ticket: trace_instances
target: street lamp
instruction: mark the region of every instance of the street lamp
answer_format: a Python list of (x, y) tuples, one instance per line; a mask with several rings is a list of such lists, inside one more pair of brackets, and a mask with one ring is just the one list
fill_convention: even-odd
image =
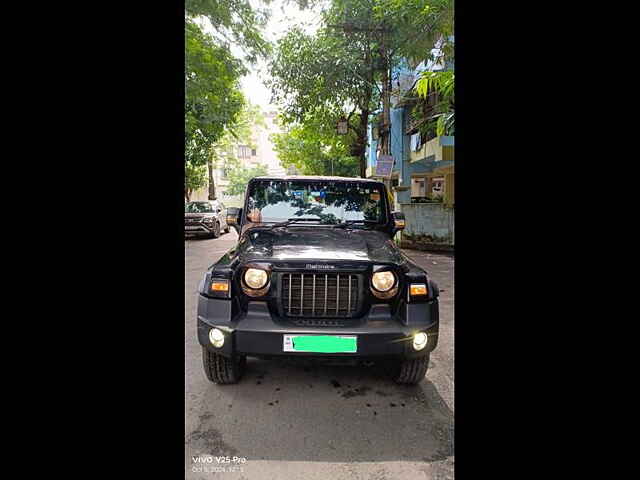
[(343, 116), (338, 120), (336, 130), (337, 130), (337, 134), (342, 135), (346, 135), (348, 131), (348, 123), (347, 119)]

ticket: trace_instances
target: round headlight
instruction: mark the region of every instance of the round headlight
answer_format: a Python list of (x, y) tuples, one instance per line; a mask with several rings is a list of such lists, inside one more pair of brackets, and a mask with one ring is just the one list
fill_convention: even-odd
[(262, 288), (267, 284), (268, 278), (267, 272), (265, 270), (250, 268), (245, 271), (244, 278), (245, 284), (249, 287), (253, 289), (258, 289)]
[(394, 286), (395, 282), (395, 276), (392, 272), (388, 271), (374, 273), (372, 277), (372, 281), (373, 287), (377, 290), (381, 292), (385, 292), (390, 290)]

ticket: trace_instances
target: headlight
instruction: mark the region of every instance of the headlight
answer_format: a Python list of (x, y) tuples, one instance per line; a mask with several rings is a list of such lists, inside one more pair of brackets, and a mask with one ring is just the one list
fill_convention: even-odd
[(428, 335), (424, 332), (419, 332), (414, 335), (413, 344), (413, 346), (414, 350), (419, 351), (425, 348), (427, 344), (428, 340)]
[(219, 348), (223, 346), (225, 339), (224, 335), (222, 331), (216, 328), (213, 328), (209, 333), (209, 337), (210, 341), (214, 347)]
[(386, 292), (390, 290), (394, 286), (395, 282), (395, 276), (393, 272), (387, 271), (382, 272), (378, 272), (373, 274), (372, 279), (372, 284), (375, 289), (381, 292)]
[(264, 287), (267, 283), (268, 279), (268, 275), (266, 271), (260, 269), (250, 268), (245, 271), (244, 277), (244, 281), (247, 286), (253, 289), (260, 289)]

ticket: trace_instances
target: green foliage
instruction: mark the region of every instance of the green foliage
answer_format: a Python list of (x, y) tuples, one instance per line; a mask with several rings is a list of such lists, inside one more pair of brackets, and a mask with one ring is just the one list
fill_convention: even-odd
[(438, 95), (439, 101), (435, 108), (437, 114), (432, 116), (436, 121), (435, 127), (437, 135), (455, 135), (455, 73), (452, 71), (440, 71), (438, 72), (423, 72), (420, 78), (416, 83), (415, 89), (420, 97), (427, 98), (430, 93), (435, 91)]
[(221, 167), (229, 172), (239, 165), (237, 145), (246, 145), (252, 148), (256, 147), (252, 133), (254, 129), (265, 125), (264, 115), (259, 107), (250, 103), (246, 103), (243, 108), (238, 114), (233, 124), (227, 127), (222, 137), (212, 145), (210, 152), (210, 159), (214, 168)]
[[(448, 41), (453, 32), (453, 0), (331, 0), (329, 8), (322, 13), (323, 22), (321, 28), (312, 36), (294, 27), (279, 41), (269, 66), (272, 79), (269, 84), (273, 100), (281, 105), (283, 124), (293, 126), (287, 134), (278, 138), (279, 151), (286, 164), (300, 166), (304, 173), (321, 170), (326, 155), (322, 148), (313, 146), (314, 133), (306, 124), (317, 124), (317, 118), (331, 119), (333, 128), (336, 119), (342, 114), (347, 114), (352, 134), (344, 139), (348, 155), (331, 155), (336, 158), (355, 157), (365, 164), (368, 115), (379, 107), (383, 89), (380, 84), (403, 58), (415, 63), (432, 58), (431, 50), (436, 42), (440, 42), (442, 50), (451, 58), (453, 53)], [(332, 142), (323, 137), (322, 145), (332, 149)], [(291, 0), (300, 5), (306, 4), (306, 0)]]
[(368, 79), (372, 74), (371, 66), (364, 63), (362, 53), (348, 48), (348, 44), (328, 29), (322, 29), (315, 35), (308, 35), (296, 26), (279, 40), (275, 53), (269, 65), (271, 77), (267, 84), (271, 88), (273, 100), (281, 105), (284, 123), (303, 122), (308, 113), (321, 111), (325, 114), (339, 114), (350, 106), (370, 107), (366, 92), (372, 88)]
[(203, 33), (195, 23), (187, 20), (185, 24), (186, 33), (185, 64), (185, 160), (195, 165), (201, 165), (207, 162), (210, 146), (222, 136), (225, 126), (233, 122), (245, 102), (240, 89), (239, 79), (246, 71), (238, 60), (233, 57), (227, 49), (216, 46), (210, 37)]
[(431, 91), (436, 90), (443, 100), (454, 101), (455, 79), (455, 75), (454, 71), (449, 71), (429, 72), (427, 71), (422, 73), (420, 78), (416, 83), (415, 89), (418, 94), (423, 97), (426, 98)]
[(335, 130), (336, 118), (323, 116), (321, 111), (314, 114), (308, 114), (302, 123), (293, 125), (285, 132), (272, 135), (273, 144), (281, 163), (284, 167), (295, 166), (303, 175), (330, 175), (351, 177), (359, 175), (359, 158), (350, 155), (350, 146), (355, 135), (352, 131), (346, 136), (337, 134)]
[[(265, 57), (271, 52), (271, 44), (263, 37), (262, 30), (268, 21), (270, 10), (251, 5), (251, 0), (185, 0), (185, 12), (188, 18), (204, 17), (208, 20), (216, 33), (216, 36), (227, 43), (234, 43), (242, 48), (246, 55), (246, 60), (252, 63), (256, 61), (258, 57)], [(264, 0), (260, 2), (266, 5), (270, 4), (272, 0)]]
[[(388, 48), (396, 59), (404, 58), (410, 60), (415, 64), (427, 60), (434, 60), (431, 52), (436, 42), (440, 42), (445, 59), (453, 59), (453, 45), (449, 41), (449, 37), (453, 35), (454, 17), (454, 0), (374, 0), (372, 21), (389, 27), (391, 32), (388, 38)], [(341, 0), (348, 4), (351, 0)]]
[(248, 168), (241, 166), (239, 161), (236, 159), (229, 159), (226, 164), (229, 169), (228, 177), (229, 185), (225, 193), (228, 195), (234, 195), (243, 194), (247, 187), (249, 180), (255, 177), (267, 175), (268, 172), (266, 167), (263, 164), (253, 168)]
[(266, 166), (262, 165), (252, 168), (243, 167), (240, 160), (237, 156), (237, 145), (246, 145), (253, 149), (256, 145), (253, 136), (256, 128), (265, 126), (265, 118), (259, 106), (247, 103), (239, 113), (233, 124), (228, 127), (221, 140), (214, 145), (212, 151), (212, 160), (215, 165), (221, 165), (227, 172), (227, 177), (229, 184), (225, 191), (226, 195), (234, 195), (243, 194), (246, 189), (248, 181), (255, 176), (262, 176), (268, 173)]
[[(270, 51), (270, 44), (262, 35), (261, 31), (268, 19), (268, 10), (252, 6), (251, 0), (185, 0), (185, 193), (189, 195), (192, 188), (201, 188), (205, 169), (201, 168), (210, 162), (215, 151), (216, 144), (222, 140), (226, 132), (236, 137), (242, 136), (243, 120), (237, 118), (246, 102), (241, 92), (239, 80), (247, 71), (241, 60), (234, 57), (229, 50), (229, 44), (233, 42), (244, 50), (246, 60), (253, 62), (260, 56), (267, 56)], [(206, 21), (210, 24), (214, 32), (213, 36), (204, 33), (196, 22)], [(271, 0), (262, 0), (263, 4), (268, 5)]]
[(206, 186), (207, 182), (207, 169), (206, 165), (195, 165), (190, 162), (185, 162), (185, 196), (189, 199), (192, 192), (197, 190)]

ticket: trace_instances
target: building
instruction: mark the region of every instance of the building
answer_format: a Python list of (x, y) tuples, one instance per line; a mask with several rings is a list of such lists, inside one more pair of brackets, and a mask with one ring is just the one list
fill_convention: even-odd
[[(437, 60), (426, 65), (421, 64), (412, 69), (406, 62), (394, 71), (393, 79), (395, 88), (391, 100), (391, 154), (394, 159), (394, 165), (390, 181), (396, 196), (398, 203), (409, 203), (441, 198), (447, 205), (454, 205), (454, 156), (455, 138), (451, 136), (438, 136), (434, 134), (420, 135), (419, 128), (435, 114), (434, 107), (438, 100), (437, 94), (432, 94), (426, 99), (418, 98), (413, 89), (415, 83), (423, 71), (441, 71), (453, 67), (440, 63), (438, 53), (437, 45), (433, 52)], [(376, 176), (376, 167), (379, 151), (378, 126), (381, 121), (381, 115), (378, 111), (370, 121), (368, 137), (369, 143), (367, 177)], [(420, 120), (416, 120), (412, 114), (417, 110), (421, 111)]]
[[(252, 132), (250, 144), (237, 144), (233, 146), (235, 154), (243, 168), (252, 168), (263, 165), (267, 168), (268, 175), (276, 177), (286, 176), (286, 171), (282, 166), (270, 140), (270, 135), (281, 131), (277, 121), (277, 112), (271, 111), (264, 114), (264, 126), (254, 125)], [(227, 166), (219, 165), (214, 171), (214, 183), (216, 187), (216, 196), (231, 206), (243, 203), (238, 195), (231, 197), (226, 194), (226, 190), (229, 184)], [(195, 201), (208, 199), (208, 186), (192, 194), (191, 199)]]
[[(438, 58), (438, 47), (434, 51), (437, 61), (411, 68), (406, 62), (393, 72), (394, 93), (391, 99), (390, 152), (395, 162), (388, 181), (394, 196), (395, 209), (405, 212), (408, 227), (402, 238), (423, 235), (432, 239), (437, 243), (453, 244), (453, 210), (455, 203), (455, 177), (454, 164), (455, 136), (437, 136), (435, 130), (431, 130), (424, 135), (419, 132), (420, 127), (433, 120), (436, 113), (434, 108), (438, 101), (437, 94), (430, 94), (427, 99), (419, 98), (413, 90), (415, 83), (423, 71), (440, 71), (453, 68), (453, 65), (443, 65)], [(382, 119), (381, 112), (376, 112), (371, 119), (368, 131), (369, 148), (367, 158), (367, 177), (376, 177), (377, 160), (379, 153), (379, 143), (378, 132)], [(437, 233), (432, 226), (426, 226), (432, 219), (438, 224)], [(409, 217), (414, 218), (413, 222), (409, 222)], [(417, 110), (421, 114), (413, 116)], [(418, 230), (411, 229), (420, 226)]]

